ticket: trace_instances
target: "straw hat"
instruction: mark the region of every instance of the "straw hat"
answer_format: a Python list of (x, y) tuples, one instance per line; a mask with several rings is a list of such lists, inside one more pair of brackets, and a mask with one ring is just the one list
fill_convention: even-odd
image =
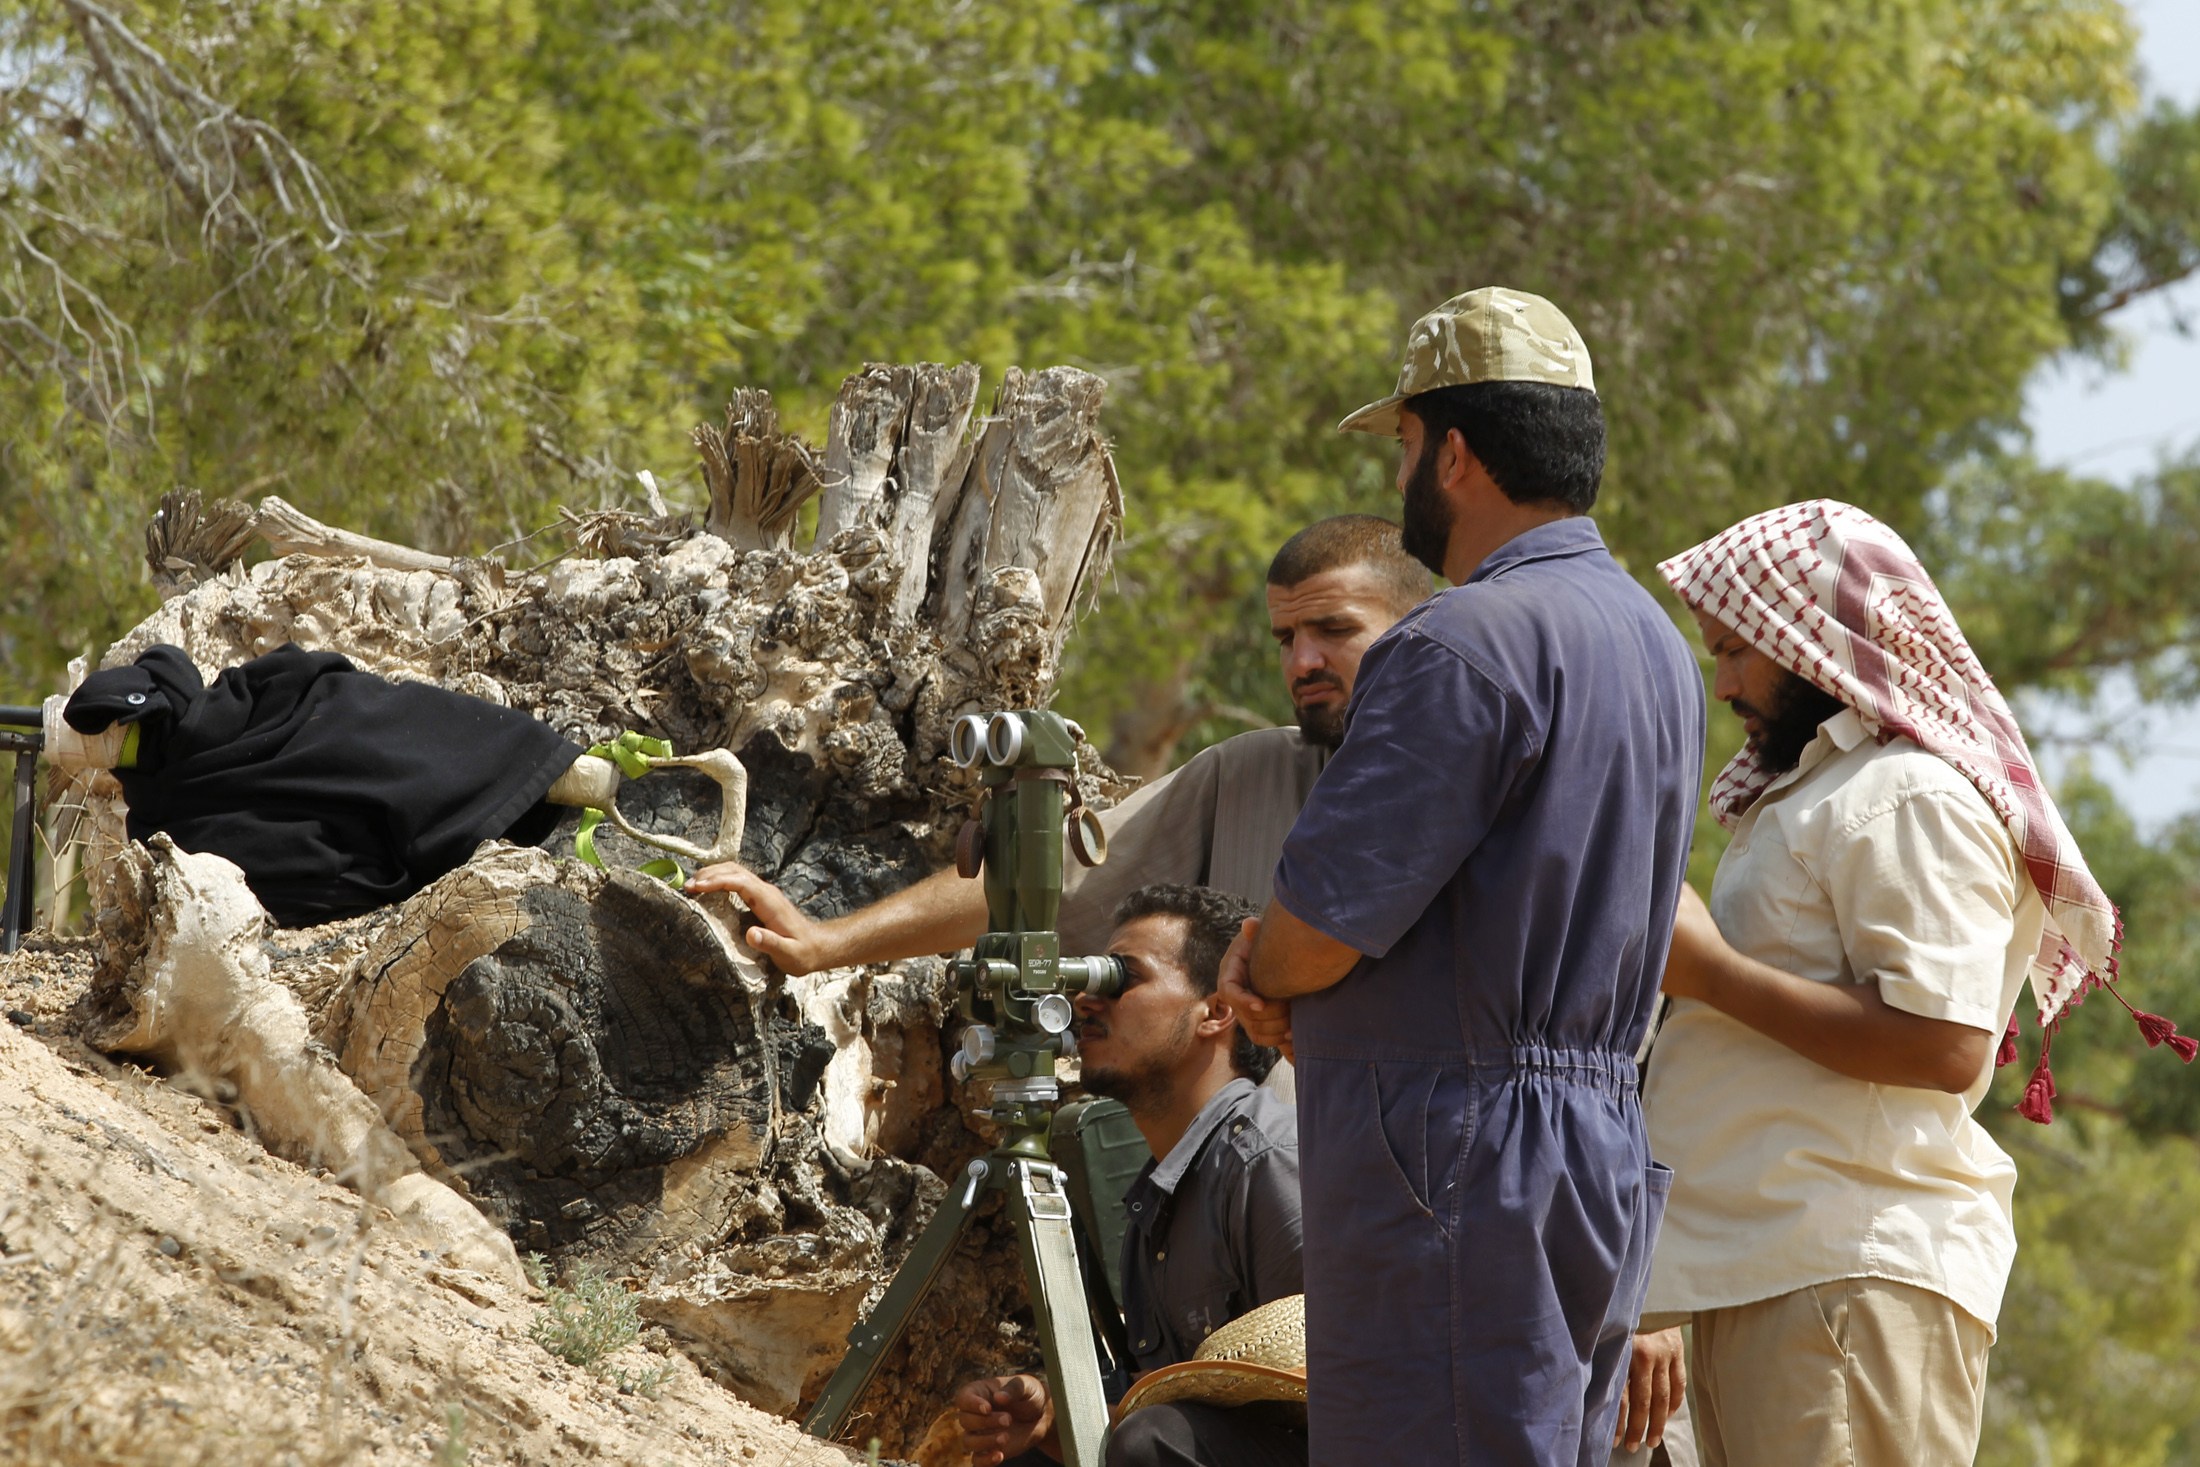
[(1162, 1368), (1143, 1377), (1124, 1395), (1115, 1412), (1117, 1420), (1142, 1407), (1181, 1400), (1195, 1400), (1219, 1406), (1238, 1406), (1265, 1400), (1304, 1404), (1307, 1399), (1304, 1295), (1291, 1295), (1259, 1307), (1217, 1329), (1202, 1343), (1192, 1360)]

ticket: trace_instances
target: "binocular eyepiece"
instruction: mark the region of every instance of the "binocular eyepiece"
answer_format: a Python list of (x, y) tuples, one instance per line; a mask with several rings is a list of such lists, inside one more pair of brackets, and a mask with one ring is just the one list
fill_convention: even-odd
[(1126, 983), (1127, 971), (1122, 959), (1111, 955), (1060, 958), (1056, 967), (1064, 989), (1090, 994), (1099, 998), (1113, 998), (1121, 992)]
[[(987, 1066), (1002, 1065), (1012, 1080), (1045, 1087), (1027, 1098), (1053, 1101), (1052, 1054), (1075, 1055), (1076, 993), (1111, 999), (1124, 988), (1128, 973), (1122, 960), (1112, 955), (1058, 958), (1052, 967), (1057, 988), (1037, 994), (1015, 989), (1018, 965), (1000, 960), (963, 959), (956, 966), (958, 980), (970, 988), (990, 978), (1004, 994), (1014, 994), (1015, 1003), (1004, 1004), (996, 1013), (1016, 1020), (999, 1028), (992, 1022), (970, 1024), (963, 1031), (949, 1068), (957, 1082), (967, 1081)], [(1002, 1037), (1020, 1032), (1044, 1037), (1039, 1046)]]
[[(955, 766), (967, 769), (983, 764), (1006, 768), (1025, 762), (1027, 753), (1034, 752), (1026, 720), (1016, 712), (1003, 711), (989, 715), (969, 714), (957, 719), (951, 728), (948, 757)], [(1064, 719), (1061, 723), (1073, 742), (1084, 740), (1083, 729), (1073, 721)], [(1060, 752), (1040, 756), (1043, 762), (1060, 762)]]

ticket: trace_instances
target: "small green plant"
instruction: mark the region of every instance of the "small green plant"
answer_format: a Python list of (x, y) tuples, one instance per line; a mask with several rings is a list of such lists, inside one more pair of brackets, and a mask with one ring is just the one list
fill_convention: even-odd
[(670, 1363), (660, 1363), (632, 1371), (608, 1363), (609, 1358), (638, 1339), (642, 1320), (634, 1297), (617, 1282), (592, 1269), (578, 1270), (566, 1287), (549, 1284), (541, 1255), (530, 1253), (525, 1261), (531, 1277), (545, 1290), (546, 1304), (530, 1328), (530, 1337), (550, 1353), (567, 1362), (593, 1371), (621, 1391), (654, 1400), (673, 1372)]
[(639, 1395), (651, 1400), (656, 1400), (662, 1387), (672, 1374), (670, 1363), (660, 1363), (632, 1372), (616, 1366), (604, 1366), (598, 1372), (621, 1392)]
[(453, 1403), (446, 1407), (447, 1435), (434, 1459), (433, 1467), (467, 1467), (469, 1451), (466, 1441), (467, 1417), (463, 1406)]
[(576, 1366), (592, 1367), (638, 1339), (641, 1323), (638, 1306), (630, 1293), (597, 1270), (583, 1268), (572, 1275), (568, 1286), (547, 1286), (546, 1303), (530, 1330), (530, 1338), (554, 1355)]

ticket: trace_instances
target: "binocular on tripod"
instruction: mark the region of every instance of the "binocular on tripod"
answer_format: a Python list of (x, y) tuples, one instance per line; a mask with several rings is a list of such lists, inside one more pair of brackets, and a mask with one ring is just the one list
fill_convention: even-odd
[(959, 767), (981, 769), (982, 812), (965, 822), (957, 837), (957, 868), (965, 878), (984, 876), (990, 927), (969, 956), (954, 963), (957, 1012), (966, 1025), (950, 1067), (957, 1081), (993, 1081), (992, 1114), (1005, 1125), (1024, 1123), (1023, 1108), (1050, 1108), (1059, 1097), (1054, 1061), (1075, 1053), (1075, 995), (1113, 996), (1124, 984), (1121, 961), (1110, 956), (1063, 957), (1057, 932), (1065, 845), (1082, 864), (1099, 865), (1107, 854), (1104, 828), (1078, 796), (1073, 775), (1082, 728), (1057, 713), (1028, 711), (965, 716), (953, 726), (948, 757)]
[(1002, 1140), (988, 1156), (971, 1161), (916, 1241), (876, 1307), (849, 1332), (850, 1349), (805, 1419), (806, 1430), (829, 1439), (838, 1434), (884, 1356), (904, 1331), (986, 1194), (1003, 1192), (1019, 1248), (1067, 1467), (1101, 1467), (1107, 1424), (1090, 1305), (1076, 1249), (1068, 1183), (1048, 1151), (1060, 1091), (1055, 1062), (1075, 1053), (1076, 995), (1113, 996), (1125, 985), (1124, 965), (1114, 956), (1062, 956), (1058, 931), (1065, 849), (1086, 865), (1099, 865), (1107, 854), (1104, 828), (1076, 793), (1075, 769), (1082, 728), (1055, 712), (1028, 710), (963, 717), (952, 728), (948, 755), (958, 767), (980, 771), (980, 806), (957, 834), (956, 867), (965, 878), (983, 878), (990, 928), (953, 968), (956, 1012), (965, 1025), (950, 1067), (957, 1081), (991, 1081), (989, 1115), (1002, 1129)]

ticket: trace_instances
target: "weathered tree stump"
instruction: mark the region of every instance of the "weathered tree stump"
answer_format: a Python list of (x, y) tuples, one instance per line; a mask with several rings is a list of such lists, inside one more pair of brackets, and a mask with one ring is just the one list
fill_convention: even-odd
[[(1097, 420), (1102, 384), (1075, 369), (1010, 374), (974, 429), (975, 367), (868, 367), (844, 387), (822, 458), (780, 432), (764, 394), (743, 393), (721, 430), (697, 430), (712, 498), (705, 531), (660, 514), (633, 536), (599, 526), (591, 544), (634, 551), (508, 578), (491, 562), (433, 562), (315, 526), (287, 506), (261, 511), (295, 553), (245, 569), (220, 557), (237, 532), (160, 542), (176, 595), (105, 655), (116, 666), (156, 641), (181, 645), (208, 674), (291, 640), (528, 711), (584, 745), (637, 729), (688, 749), (731, 748), (750, 774), (743, 859), (820, 915), (853, 909), (944, 864), (973, 785), (941, 758), (957, 715), (1046, 703), (1073, 608), (1103, 570), (1122, 506)], [(271, 935), (270, 978), (298, 996), (319, 1040), (427, 1175), (470, 1199), (522, 1246), (633, 1277), (648, 1313), (689, 1341), (702, 1362), (759, 1404), (789, 1412), (822, 1382), (859, 1307), (881, 1287), (955, 1171), (982, 1147), (944, 1073), (938, 1032), (951, 996), (938, 961), (785, 980), (742, 949), (726, 898), (691, 901), (647, 877), (572, 862), (569, 822), (539, 849), (495, 845), (401, 906), (307, 933)], [(920, 1435), (958, 1376), (1021, 1361), (1000, 1326), (1022, 1301), (1011, 1242), (981, 1225), (918, 1330), (867, 1401), (861, 1430), (893, 1450)], [(707, 838), (718, 820), (714, 785), (668, 773), (627, 784), (620, 809), (641, 828)], [(87, 775), (95, 899), (125, 871), (112, 780)], [(123, 1009), (145, 973), (142, 944), (118, 929), (102, 990)], [(821, 483), (820, 537), (808, 554), (790, 547), (795, 507)], [(614, 869), (654, 854), (602, 828), (598, 845)], [(1089, 799), (1105, 801), (1113, 779), (1096, 761), (1079, 775)], [(172, 1049), (198, 1021), (172, 1008), (161, 1017)]]
[(731, 1223), (730, 1192), (764, 1163), (776, 1107), (774, 1045), (759, 1008), (762, 974), (742, 971), (700, 909), (657, 880), (513, 848), (480, 857), (413, 899), (365, 956), (323, 1021), (321, 1037), (417, 1157), (509, 1229), (520, 1245), (547, 1253), (586, 1252), (604, 1264), (635, 1266), (662, 1244), (721, 1234)]

